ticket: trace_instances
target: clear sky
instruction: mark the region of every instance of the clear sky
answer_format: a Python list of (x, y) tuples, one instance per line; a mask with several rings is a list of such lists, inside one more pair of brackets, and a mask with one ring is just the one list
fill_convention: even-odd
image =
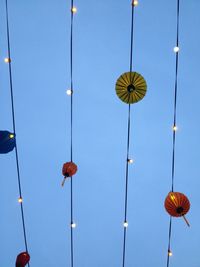
[[(19, 1), (8, 0), (10, 15), (10, 32), (16, 119), (16, 129), (29, 251), (31, 256), (31, 267), (70, 267), (70, 182), (66, 182), (64, 188), (61, 187), (63, 163), (70, 160), (70, 99), (65, 92), (70, 85), (69, 67), (70, 1), (42, 0)], [(115, 93), (115, 84), (118, 77), (129, 69), (131, 1), (118, 0), (82, 1), (78, 0), (74, 2), (78, 9), (74, 20), (74, 159), (79, 169), (74, 178), (74, 217), (77, 227), (74, 232), (74, 267), (121, 267), (122, 258), (125, 170), (128, 106), (119, 100)], [(175, 66), (175, 55), (173, 51), (176, 39), (176, 0), (139, 0), (139, 5), (135, 10), (133, 64), (133, 69), (143, 75), (148, 85), (148, 92), (143, 100), (132, 106), (131, 131), (131, 145), (130, 152), (135, 161), (130, 167), (128, 214), (129, 228), (128, 226), (126, 267), (157, 267), (166, 266), (169, 217), (163, 206), (164, 200), (170, 189), (171, 175), (173, 104)], [(178, 127), (176, 147), (175, 190), (186, 194), (192, 203), (187, 217), (192, 227), (188, 228), (182, 219), (173, 219), (171, 267), (200, 267), (199, 249), (200, 245), (199, 209), (200, 197), (199, 191), (200, 185), (199, 143), (200, 129), (199, 119), (200, 109), (199, 73), (200, 43), (199, 29), (200, 21), (200, 0), (184, 1), (180, 0), (180, 53), (178, 86), (177, 123)], [(15, 154), (0, 155), (0, 209), (1, 213), (0, 226), (0, 267), (14, 267), (16, 255), (24, 250), (20, 209), (17, 201), (18, 193)], [(3, 62), (7, 54), (5, 14), (5, 2), (0, 0), (0, 129), (12, 131), (11, 108), (9, 89), (8, 65)]]

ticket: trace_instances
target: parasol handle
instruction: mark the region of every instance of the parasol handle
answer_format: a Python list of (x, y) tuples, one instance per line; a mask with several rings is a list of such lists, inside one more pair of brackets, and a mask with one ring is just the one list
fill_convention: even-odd
[(183, 216), (182, 216), (186, 223), (189, 228), (190, 226), (190, 225), (187, 219), (186, 218), (184, 214)]
[(63, 187), (67, 177), (65, 176), (62, 182), (61, 186)]

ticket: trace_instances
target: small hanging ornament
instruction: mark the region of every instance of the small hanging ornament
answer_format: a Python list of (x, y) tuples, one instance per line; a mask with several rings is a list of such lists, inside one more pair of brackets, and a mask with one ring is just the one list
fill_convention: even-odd
[(147, 89), (147, 85), (145, 80), (143, 77), (143, 76), (136, 72), (126, 72), (119, 77), (116, 83), (116, 93), (119, 98), (124, 102), (128, 104), (132, 104), (137, 102), (141, 100), (145, 96)]
[(5, 154), (13, 150), (16, 145), (16, 141), (15, 136), (14, 134), (8, 131), (0, 131), (0, 154)]
[(67, 177), (72, 177), (77, 171), (77, 165), (75, 163), (71, 162), (67, 162), (63, 164), (62, 173), (64, 176), (64, 178), (62, 182), (62, 186), (64, 186), (65, 181)]
[(190, 226), (189, 223), (185, 217), (185, 213), (186, 215), (190, 208), (190, 203), (188, 199), (184, 194), (177, 192), (169, 192), (169, 193), (166, 198), (164, 203), (166, 211), (172, 216), (175, 217), (183, 217), (187, 225)]
[(30, 256), (27, 252), (23, 252), (21, 253), (17, 256), (16, 263), (16, 267), (25, 267), (26, 265), (30, 260)]

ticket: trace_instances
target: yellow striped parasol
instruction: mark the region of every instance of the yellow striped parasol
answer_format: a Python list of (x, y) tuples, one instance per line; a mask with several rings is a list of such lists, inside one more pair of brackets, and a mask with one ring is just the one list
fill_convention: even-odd
[(146, 94), (147, 86), (145, 79), (144, 80), (143, 76), (136, 72), (126, 72), (119, 77), (116, 83), (116, 93), (120, 99), (124, 102), (128, 104), (132, 104), (137, 102), (141, 100), (145, 95)]

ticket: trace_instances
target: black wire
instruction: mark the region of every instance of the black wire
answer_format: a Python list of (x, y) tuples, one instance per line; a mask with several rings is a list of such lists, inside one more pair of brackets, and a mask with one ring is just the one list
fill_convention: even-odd
[[(10, 37), (9, 22), (8, 5), (7, 0), (5, 0), (6, 12), (6, 24), (7, 38), (8, 56), (9, 62), (8, 60), (9, 72), (10, 91), (11, 99), (12, 114), (13, 130), (15, 137), (16, 135), (16, 128), (15, 119), (14, 100), (13, 90), (12, 73), (11, 60), (10, 41)], [(15, 148), (16, 162), (17, 172), (18, 184), (19, 196), (22, 200), (22, 197), (21, 180), (20, 173), (19, 162), (17, 145), (17, 141), (16, 140)], [(21, 214), (23, 230), (24, 240), (26, 252), (28, 253), (28, 249), (26, 232), (25, 219), (23, 207), (23, 203), (21, 201), (20, 205), (21, 209)], [(30, 266), (29, 264), (28, 262), (28, 266)]]
[[(180, 51), (176, 52), (175, 75), (174, 94), (174, 108), (173, 125), (173, 135), (172, 154), (172, 171), (171, 176), (172, 174), (171, 181), (171, 190), (173, 193), (174, 189), (174, 185), (175, 167), (175, 153), (176, 135), (176, 130), (174, 127), (176, 127), (177, 105), (177, 100), (178, 82), (178, 68), (179, 52)], [(170, 216), (169, 230), (168, 243), (167, 263), (167, 267), (169, 267), (170, 261), (169, 259), (170, 257), (169, 253), (171, 252), (171, 241), (172, 223), (172, 217)], [(176, 35), (176, 47), (180, 48), (179, 47), (179, 18), (180, 2), (181, 1), (177, 0), (177, 16)]]
[(73, 184), (72, 180), (73, 180), (71, 176), (71, 232), (70, 230), (71, 236), (70, 240), (71, 242), (71, 266), (73, 267), (74, 258), (73, 243), (73, 226), (72, 228), (73, 220)]
[[(128, 159), (129, 161), (129, 156), (130, 138), (130, 114), (131, 116), (130, 109), (130, 105), (129, 103), (128, 114), (128, 128), (127, 145), (127, 150), (126, 167), (126, 174), (125, 191), (125, 200), (124, 217), (124, 222), (127, 222), (127, 218), (128, 200), (128, 188), (129, 168), (129, 164)], [(124, 267), (125, 265), (126, 247), (126, 237), (127, 227), (124, 227), (124, 231), (123, 248), (123, 262), (122, 266)]]
[[(177, 101), (178, 79), (178, 68), (179, 52), (177, 52), (176, 55), (175, 76), (174, 95), (174, 114), (173, 127), (177, 126), (176, 125)], [(176, 136), (176, 132), (174, 129), (173, 134), (173, 144), (172, 161), (172, 193), (174, 189), (174, 177), (175, 159), (175, 146)], [(177, 0), (177, 34), (176, 43), (176, 47), (179, 47), (179, 9), (180, 5), (179, 0)]]
[(133, 57), (133, 37), (134, 23), (134, 3), (133, 1), (132, 7), (131, 22), (131, 39), (130, 54), (130, 72), (132, 72)]
[[(73, 4), (74, 6), (73, 0), (71, 0), (71, 23), (70, 42), (70, 70), (71, 88), (71, 104), (70, 102), (71, 107), (70, 114), (71, 130), (70, 135), (71, 133), (71, 148), (70, 152), (71, 156), (71, 163), (73, 160), (73, 20), (74, 14), (72, 8), (73, 10)], [(71, 230), (70, 232), (71, 236), (70, 240), (71, 248), (71, 267), (73, 267), (74, 263), (74, 258), (73, 239), (73, 226), (72, 228), (73, 222), (73, 180), (71, 176), (70, 183), (71, 187), (70, 188), (71, 208)]]
[[(127, 218), (128, 202), (128, 187), (129, 169), (129, 156), (130, 140), (131, 116), (131, 106), (129, 103), (128, 110), (128, 125), (127, 144), (127, 153), (126, 162), (125, 187), (125, 196), (124, 218), (124, 222), (127, 222)], [(132, 8), (131, 25), (131, 36), (130, 55), (130, 81), (131, 79), (132, 66), (133, 50), (133, 35), (134, 9), (134, 4), (132, 4)], [(127, 227), (124, 227), (123, 249), (122, 265), (123, 267), (125, 266), (126, 250), (126, 239)]]
[(169, 228), (168, 241), (168, 246), (167, 261), (167, 267), (169, 267), (169, 262), (170, 254), (169, 254), (171, 251), (171, 239), (172, 225), (172, 217), (170, 216)]
[(72, 159), (73, 157), (73, 16), (74, 18), (72, 9), (73, 7), (73, 0), (71, 0), (71, 25), (70, 42), (70, 71), (71, 87), (71, 112), (70, 116), (71, 124), (71, 161), (74, 159)]

